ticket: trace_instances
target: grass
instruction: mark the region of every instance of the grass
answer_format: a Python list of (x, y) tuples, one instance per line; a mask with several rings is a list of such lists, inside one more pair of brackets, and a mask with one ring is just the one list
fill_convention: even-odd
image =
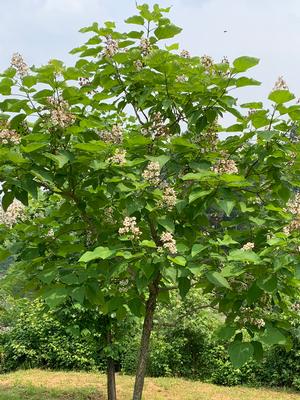
[[(106, 400), (105, 376), (94, 373), (66, 372), (56, 372), (41, 370), (26, 370), (3, 375), (0, 375), (0, 400)], [(241, 387), (221, 387), (209, 384), (173, 378), (147, 378), (145, 386), (144, 396), (144, 400), (263, 400), (300, 400), (300, 394), (293, 392), (268, 389), (257, 389)], [(133, 378), (128, 376), (117, 376), (118, 400), (130, 400), (133, 383)]]

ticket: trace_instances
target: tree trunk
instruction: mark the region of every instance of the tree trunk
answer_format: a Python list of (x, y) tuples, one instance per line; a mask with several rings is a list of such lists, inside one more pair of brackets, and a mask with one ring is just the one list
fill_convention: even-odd
[(141, 340), (140, 349), (137, 368), (136, 373), (134, 390), (133, 395), (133, 400), (142, 400), (142, 395), (147, 364), (149, 349), (150, 338), (153, 325), (153, 319), (156, 306), (157, 298), (159, 290), (159, 286), (160, 276), (158, 276), (154, 282), (149, 286), (149, 297), (146, 304), (146, 309)]
[[(107, 361), (107, 396), (108, 400), (117, 400), (116, 388), (115, 375), (115, 364), (113, 358), (112, 358), (108, 356)], [(109, 328), (107, 335), (107, 343), (109, 346), (112, 342), (112, 338), (111, 329)]]

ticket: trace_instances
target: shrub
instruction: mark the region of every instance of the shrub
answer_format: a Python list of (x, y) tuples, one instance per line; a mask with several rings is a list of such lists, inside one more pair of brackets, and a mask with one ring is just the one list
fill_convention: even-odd
[(1, 371), (4, 372), (20, 368), (44, 367), (54, 369), (64, 369), (89, 370), (102, 367), (103, 363), (99, 355), (98, 347), (96, 338), (86, 330), (82, 330), (81, 334), (77, 336), (72, 334), (65, 321), (63, 322), (59, 321), (52, 312), (44, 312), (44, 305), (40, 300), (36, 300), (30, 303), (24, 300), (21, 305), (16, 307), (15, 315), (16, 319), (10, 328), (3, 331), (0, 336), (1, 351)]

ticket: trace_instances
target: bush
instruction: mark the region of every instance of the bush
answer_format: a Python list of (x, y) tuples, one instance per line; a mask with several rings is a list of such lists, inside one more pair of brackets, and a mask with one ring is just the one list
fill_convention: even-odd
[(30, 303), (27, 301), (22, 301), (22, 305), (15, 306), (14, 313), (15, 321), (9, 329), (3, 329), (0, 338), (0, 342), (1, 362), (0, 366), (2, 373), (19, 368), (31, 368), (42, 367), (54, 369), (86, 370), (90, 370), (103, 367), (103, 360), (99, 357), (99, 353), (96, 338), (89, 331), (85, 330), (78, 336), (72, 335), (67, 323), (59, 321), (52, 312), (45, 312), (43, 302), (36, 300)]
[(283, 347), (277, 346), (268, 352), (260, 368), (257, 369), (256, 374), (257, 380), (263, 384), (267, 384), (271, 386), (276, 386), (278, 387), (283, 386), (300, 390), (300, 342), (298, 337), (295, 332), (293, 339), (293, 345), (290, 351), (285, 350)]

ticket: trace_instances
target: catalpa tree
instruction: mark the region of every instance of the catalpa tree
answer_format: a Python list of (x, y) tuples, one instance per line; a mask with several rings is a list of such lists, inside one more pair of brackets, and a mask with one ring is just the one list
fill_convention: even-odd
[[(154, 313), (158, 300), (168, 301), (168, 291), (177, 289), (183, 298), (192, 287), (201, 288), (213, 296), (213, 304), (227, 319), (221, 334), (230, 341), (229, 352), (233, 364), (239, 368), (252, 357), (261, 358), (265, 345), (280, 344), (290, 348), (291, 316), (298, 310), (300, 268), (299, 255), (300, 196), (297, 191), (299, 184), (299, 135), (300, 105), (290, 103), (294, 98), (281, 78), (269, 95), (272, 109), (264, 109), (261, 102), (238, 105), (232, 91), (240, 87), (260, 84), (243, 73), (260, 62), (257, 58), (242, 56), (230, 63), (225, 59), (216, 64), (209, 56), (197, 57), (167, 41), (182, 31), (164, 16), (170, 10), (142, 5), (137, 7), (138, 14), (125, 21), (138, 27), (125, 33), (117, 32), (114, 22), (106, 22), (102, 28), (96, 23), (80, 31), (93, 34), (86, 43), (70, 52), (79, 56), (74, 67), (66, 67), (61, 61), (51, 60), (46, 66), (29, 68), (19, 54), (14, 55), (10, 67), (1, 75), (0, 88), (1, 95), (0, 172), (3, 211), (1, 215), (2, 258), (12, 254), (15, 258), (15, 271), (22, 271), (29, 291), (36, 289), (50, 308), (65, 307), (70, 301), (99, 311), (107, 317), (108, 363), (108, 399), (116, 399), (114, 372), (113, 326), (133, 315), (144, 319), (133, 399), (141, 400)], [(226, 129), (228, 138), (220, 124), (227, 112), (235, 117), (236, 123)], [(27, 215), (26, 207), (38, 198), (43, 211)]]

